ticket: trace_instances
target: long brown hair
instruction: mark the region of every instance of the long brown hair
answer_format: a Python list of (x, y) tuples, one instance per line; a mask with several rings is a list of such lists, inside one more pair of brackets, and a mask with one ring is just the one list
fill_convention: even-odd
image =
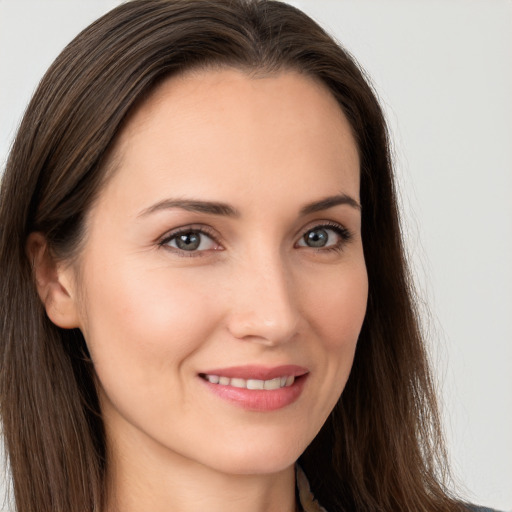
[(85, 236), (84, 219), (109, 172), (105, 159), (129, 113), (165, 78), (198, 67), (231, 66), (254, 73), (293, 69), (322, 81), (338, 101), (352, 127), (361, 156), (361, 190), (363, 243), (369, 278), (368, 306), (349, 382), (327, 423), (299, 460), (318, 499), (328, 511), (456, 511), (461, 507), (448, 496), (442, 482), (445, 459), (435, 397), (404, 258), (385, 122), (376, 97), (353, 59), (304, 13), (282, 2), (261, 0), (133, 0), (113, 10), (79, 34), (58, 57), (43, 78), (25, 114), (7, 163), (0, 194), (0, 298), (1, 416), (18, 512), (101, 511), (104, 498), (104, 480), (107, 463), (105, 434), (86, 345), (79, 330), (62, 330), (51, 323), (36, 292), (32, 270), (25, 249), (28, 234), (35, 231), (43, 233), (55, 258), (73, 258)]

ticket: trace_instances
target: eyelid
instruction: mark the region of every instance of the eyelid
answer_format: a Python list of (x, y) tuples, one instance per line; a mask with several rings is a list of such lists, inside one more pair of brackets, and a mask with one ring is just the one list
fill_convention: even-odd
[(172, 240), (182, 234), (193, 233), (198, 233), (211, 239), (220, 247), (214, 250), (222, 250), (224, 249), (215, 230), (208, 225), (196, 224), (189, 224), (191, 225), (180, 226), (169, 231), (159, 238), (157, 242), (158, 247), (166, 249), (179, 255), (188, 257), (201, 256), (205, 253), (210, 251), (206, 250), (196, 251), (187, 251), (166, 245)]
[(308, 224), (300, 230), (298, 234), (299, 238), (308, 232), (314, 229), (319, 229), (323, 228), (336, 230), (344, 233), (348, 235), (352, 235), (351, 231), (341, 223), (336, 221), (319, 219)]
[[(324, 252), (330, 250), (341, 250), (345, 243), (349, 242), (352, 237), (352, 232), (342, 224), (331, 220), (318, 220), (301, 229), (299, 238), (294, 245), (303, 248), (312, 249), (318, 252)], [(187, 257), (202, 256), (212, 251), (211, 249), (207, 250), (202, 250), (188, 251), (167, 245), (172, 240), (181, 234), (192, 233), (198, 233), (211, 239), (211, 240), (220, 247), (214, 249), (213, 251), (224, 250), (219, 234), (212, 227), (202, 224), (191, 224), (175, 228), (167, 232), (159, 238), (156, 242), (159, 247), (163, 248), (179, 255)], [(306, 233), (315, 229), (323, 229), (321, 228), (333, 230), (341, 239), (339, 243), (323, 247), (316, 248), (305, 245), (298, 245)]]
[[(321, 221), (316, 221), (305, 228), (301, 229), (301, 234), (295, 245), (302, 248), (312, 249), (320, 252), (324, 251), (340, 249), (341, 250), (345, 244), (351, 240), (353, 236), (352, 232), (342, 224), (334, 221)], [(341, 241), (337, 244), (316, 248), (305, 245), (298, 245), (299, 243), (308, 232), (315, 230), (316, 229), (329, 229), (335, 232), (340, 237)]]

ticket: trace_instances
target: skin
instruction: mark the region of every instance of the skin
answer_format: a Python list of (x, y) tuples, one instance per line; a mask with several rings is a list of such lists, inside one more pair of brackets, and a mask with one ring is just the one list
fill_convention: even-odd
[[(332, 95), (321, 84), (292, 70), (255, 78), (233, 69), (191, 72), (165, 81), (129, 120), (114, 148), (115, 171), (87, 217), (87, 238), (77, 262), (70, 265), (52, 262), (41, 236), (34, 233), (29, 246), (36, 264), (39, 290), (51, 319), (61, 327), (79, 327), (83, 332), (95, 366), (109, 449), (109, 510), (131, 511), (294, 511), (294, 463), (319, 430), (341, 394), (349, 374), (366, 307), (368, 285), (361, 236), (358, 151), (347, 120)], [(207, 370), (250, 364), (273, 366), (295, 363), (309, 370), (302, 394), (295, 402), (275, 411), (249, 411), (222, 399), (210, 391), (198, 374)], [(160, 205), (168, 199), (223, 202), (238, 212), (233, 216)], [(209, 230), (197, 251), (181, 251), (171, 237), (176, 228)], [(333, 227), (323, 228), (327, 238), (326, 247), (309, 247), (303, 236), (326, 224), (339, 226), (350, 236), (346, 240)], [(339, 194), (352, 198), (353, 204), (338, 204), (303, 213), (304, 206)]]

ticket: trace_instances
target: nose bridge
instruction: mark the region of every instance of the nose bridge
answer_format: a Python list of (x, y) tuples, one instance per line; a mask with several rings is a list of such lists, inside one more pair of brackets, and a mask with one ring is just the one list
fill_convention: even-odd
[(229, 325), (230, 332), (236, 337), (257, 340), (268, 345), (274, 345), (285, 342), (292, 338), (297, 331), (299, 315), (295, 301), (293, 277), (278, 249), (273, 250), (259, 250), (239, 265), (235, 273), (233, 286), (235, 291)]

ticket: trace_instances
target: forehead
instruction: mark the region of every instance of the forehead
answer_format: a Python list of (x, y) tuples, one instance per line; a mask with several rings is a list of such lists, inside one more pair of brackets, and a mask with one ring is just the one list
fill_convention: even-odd
[[(133, 113), (130, 121), (121, 134), (121, 138), (128, 138), (168, 105), (179, 115), (201, 106), (203, 117), (210, 114), (219, 115), (226, 119), (234, 106), (238, 111), (250, 115), (247, 121), (256, 119), (255, 114), (270, 107), (274, 110), (274, 119), (292, 111), (303, 117), (304, 122), (310, 124), (321, 119), (321, 123), (333, 121), (336, 117), (345, 121), (342, 111), (332, 93), (324, 83), (309, 75), (290, 69), (285, 69), (272, 73), (253, 72), (227, 67), (218, 68), (193, 69), (182, 74), (165, 79)], [(299, 96), (303, 100), (296, 103)]]
[[(262, 181), (275, 192), (285, 188), (292, 191), (299, 197), (315, 190), (322, 181), (330, 189), (338, 183), (341, 188), (348, 183), (353, 196), (359, 196), (359, 159), (357, 147), (349, 124), (336, 100), (324, 84), (306, 75), (293, 71), (283, 71), (274, 74), (253, 76), (239, 70), (229, 68), (213, 70), (198, 70), (167, 79), (135, 111), (119, 136), (113, 152), (117, 173), (124, 183), (132, 182), (140, 196), (150, 181), (157, 181), (163, 191), (195, 196), (215, 182), (217, 195), (233, 194), (233, 188), (241, 190), (250, 183), (257, 188)], [(217, 198), (231, 202), (232, 198)], [(326, 194), (322, 189), (317, 194)]]

